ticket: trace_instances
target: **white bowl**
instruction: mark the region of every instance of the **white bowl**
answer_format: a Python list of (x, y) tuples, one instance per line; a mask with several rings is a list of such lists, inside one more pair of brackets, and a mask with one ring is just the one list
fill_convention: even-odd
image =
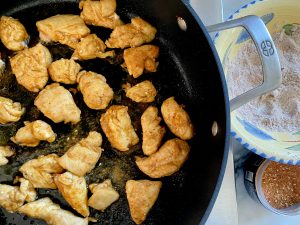
[[(231, 133), (242, 145), (258, 155), (271, 160), (283, 163), (300, 165), (300, 126), (298, 132), (293, 133), (281, 132), (273, 132), (267, 131), (260, 127), (257, 127), (239, 116), (237, 111), (233, 111), (231, 114)], [(268, 29), (271, 34), (280, 31), (284, 25), (289, 24), (296, 23), (300, 24), (300, 7), (299, 0), (259, 0), (251, 2), (235, 12), (234, 14), (229, 17), (229, 20), (251, 15), (256, 15), (262, 17), (267, 24)], [(226, 61), (234, 59), (239, 49), (240, 45), (247, 37), (242, 29), (237, 28), (219, 32), (215, 38), (215, 44), (217, 49), (226, 74)]]

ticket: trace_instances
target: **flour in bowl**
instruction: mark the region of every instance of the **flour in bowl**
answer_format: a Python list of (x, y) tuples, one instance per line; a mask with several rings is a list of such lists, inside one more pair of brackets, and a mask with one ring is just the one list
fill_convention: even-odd
[[(279, 55), (282, 73), (282, 83), (279, 88), (255, 99), (238, 109), (238, 115), (243, 119), (258, 127), (262, 128), (268, 131), (279, 132), (290, 132), (292, 133), (300, 131), (300, 45), (300, 26), (294, 25), (292, 30), (283, 30), (272, 35), (274, 41)], [(254, 44), (252, 41), (246, 41), (240, 48), (236, 58), (234, 60), (226, 62), (228, 90), (230, 98), (237, 96), (261, 84), (263, 79), (261, 63)]]

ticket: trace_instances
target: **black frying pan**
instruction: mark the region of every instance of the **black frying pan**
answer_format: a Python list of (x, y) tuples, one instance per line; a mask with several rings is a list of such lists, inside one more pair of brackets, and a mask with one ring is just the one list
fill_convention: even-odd
[[(102, 60), (91, 60), (80, 63), (85, 70), (89, 70), (103, 74), (107, 78), (109, 85), (115, 90), (115, 97), (112, 104), (123, 104), (129, 106), (130, 114), (136, 128), (140, 130), (139, 120), (143, 110), (149, 105), (134, 104), (126, 98), (121, 90), (121, 85), (128, 81), (133, 84), (148, 79), (152, 80), (159, 93), (156, 105), (160, 106), (163, 100), (174, 95), (179, 103), (184, 103), (196, 128), (196, 135), (191, 142), (191, 153), (189, 158), (182, 169), (174, 175), (162, 179), (163, 185), (158, 200), (149, 214), (144, 224), (151, 225), (192, 225), (204, 224), (209, 214), (217, 195), (224, 172), (228, 149), (229, 117), (229, 107), (223, 73), (214, 48), (202, 23), (189, 6), (179, 0), (118, 0), (117, 12), (124, 22), (129, 22), (132, 17), (140, 16), (157, 28), (158, 33), (153, 43), (161, 46), (158, 71), (153, 74), (146, 74), (135, 80), (130, 77), (120, 66), (122, 52), (117, 52), (121, 55), (113, 62)], [(9, 165), (0, 168), (0, 183), (12, 184), (13, 177), (19, 174), (18, 169), (24, 162), (42, 154), (55, 153), (62, 155), (72, 145), (87, 134), (91, 130), (102, 132), (99, 123), (100, 114), (104, 112), (89, 110), (84, 104), (80, 93), (74, 94), (75, 101), (82, 110), (82, 121), (76, 126), (60, 124), (55, 124), (43, 116), (33, 105), (34, 94), (28, 92), (16, 83), (15, 79), (9, 69), (0, 78), (0, 95), (8, 97), (20, 102), (28, 109), (23, 119), (16, 124), (0, 128), (1, 144), (10, 143), (17, 151), (17, 155), (11, 158)], [(91, 215), (99, 219), (97, 225), (104, 224), (125, 225), (134, 224), (131, 219), (124, 189), (126, 179), (143, 179), (148, 178), (138, 170), (133, 162), (134, 156), (143, 154), (139, 144), (127, 153), (121, 153), (111, 148), (110, 144), (104, 139), (104, 152), (96, 169), (86, 177), (88, 183), (102, 181), (107, 178), (111, 178), (120, 195), (120, 200), (107, 209), (104, 214), (91, 209)], [(31, 37), (29, 46), (35, 45), (38, 41), (38, 35), (35, 22), (53, 15), (70, 13), (79, 15), (78, 0), (1, 0), (0, 15), (9, 15), (19, 19), (25, 26)], [(34, 120), (38, 118), (42, 119), (51, 124), (58, 137), (53, 144), (43, 143), (38, 148), (27, 148), (15, 146), (8, 140), (22, 124), (23, 120)], [(41, 225), (46, 223), (16, 214), (10, 214), (1, 208), (0, 213), (0, 225), (16, 224), (21, 225), (37, 224)], [(58, 44), (47, 45), (55, 60), (62, 57), (67, 58), (71, 56), (72, 52), (69, 48)], [(59, 203), (62, 208), (69, 210), (76, 214), (61, 197), (58, 192), (38, 189), (39, 197), (50, 196), (53, 201)], [(92, 31), (104, 40), (109, 36), (111, 30), (95, 27), (90, 27)], [(186, 21), (187, 27), (186, 32), (180, 29), (177, 22), (177, 17), (182, 17)], [(14, 53), (7, 51), (1, 44), (0, 49), (5, 61), (9, 64), (8, 57)], [(212, 125), (215, 120), (218, 125), (218, 132), (216, 136), (212, 136)], [(173, 137), (169, 132), (165, 139)]]

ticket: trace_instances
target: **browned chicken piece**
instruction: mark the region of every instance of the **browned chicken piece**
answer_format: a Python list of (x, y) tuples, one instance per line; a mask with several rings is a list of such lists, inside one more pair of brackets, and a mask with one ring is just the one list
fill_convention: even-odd
[(158, 197), (162, 184), (163, 183), (159, 181), (141, 180), (128, 180), (126, 183), (126, 192), (127, 198), (129, 205), (131, 216), (133, 220), (136, 224), (140, 224), (145, 220), (147, 215), (152, 207), (155, 203)]
[(24, 26), (16, 19), (12, 18), (13, 17), (2, 16), (0, 22), (0, 37), (2, 42), (7, 49), (14, 51), (18, 51), (22, 50), (27, 47), (27, 43), (26, 43), (29, 38), (29, 37)]
[(80, 109), (77, 107), (71, 94), (68, 90), (61, 86), (57, 83), (54, 83), (47, 86), (39, 93), (34, 102), (35, 106), (47, 117), (56, 123), (62, 122), (66, 123), (70, 122), (73, 124), (79, 123), (81, 113)]
[(163, 126), (159, 126), (162, 119), (158, 116), (158, 110), (157, 108), (153, 106), (149, 106), (142, 115), (141, 119), (141, 123), (143, 135), (143, 139), (142, 148), (145, 155), (150, 155), (156, 152), (158, 149), (165, 134), (166, 130)]
[(42, 41), (48, 42), (52, 41), (67, 45), (72, 48), (76, 48), (76, 46), (81, 38), (87, 36), (90, 32), (89, 28), (85, 24), (81, 17), (77, 15), (67, 14), (62, 15), (56, 15), (37, 22), (36, 24), (37, 28), (40, 33), (40, 37)]
[(45, 155), (40, 156), (36, 159), (33, 159), (28, 161), (21, 166), (19, 170), (23, 175), (23, 176), (31, 182), (35, 189), (36, 188), (42, 188), (55, 189), (57, 188), (54, 182), (53, 178), (53, 174), (61, 173), (65, 170), (59, 165), (58, 161), (59, 157), (55, 154), (51, 154), (44, 156)]
[(175, 101), (174, 97), (171, 97), (166, 100), (163, 103), (161, 107), (161, 112), (164, 120), (167, 125), (171, 131), (175, 135), (183, 140), (187, 140), (191, 139), (194, 135), (194, 130), (193, 125), (187, 112)]
[(46, 47), (41, 44), (37, 44), (37, 45), (31, 48), (23, 50), (19, 52), (14, 56), (10, 59), (11, 67), (13, 73), (16, 77), (18, 83), (23, 86), (29, 91), (34, 92), (38, 92), (43, 89), (46, 84), (48, 80), (48, 73), (47, 69), (49, 65), (50, 65), (52, 61), (52, 57), (49, 51)]
[(37, 195), (31, 183), (27, 180), (21, 177), (20, 182), (20, 187), (16, 186), (12, 186), (3, 184), (0, 184), (0, 206), (4, 208), (8, 211), (11, 212), (15, 212), (23, 205), (25, 201), (30, 202), (35, 200)]
[(84, 101), (89, 108), (97, 110), (104, 109), (105, 109), (113, 98), (114, 93), (112, 88), (106, 83), (106, 79), (103, 75), (92, 72), (82, 71), (78, 74), (77, 83), (78, 81), (78, 88), (81, 92), (83, 96), (84, 100)]
[(83, 139), (69, 149), (63, 156), (59, 158), (58, 162), (62, 167), (76, 175), (81, 177), (88, 173), (93, 169), (100, 158), (103, 150), (100, 146), (102, 145), (102, 137), (100, 133), (94, 131), (89, 133), (88, 137)]
[(67, 84), (75, 84), (77, 79), (77, 75), (81, 69), (81, 66), (72, 59), (62, 59), (64, 58), (61, 59), (54, 62), (49, 66), (48, 71), (50, 76), (53, 81), (62, 83)]
[(123, 65), (128, 70), (129, 74), (136, 78), (143, 74), (144, 70), (148, 71), (149, 72), (156, 72), (156, 71), (158, 64), (156, 61), (159, 55), (159, 47), (152, 45), (143, 45), (143, 46), (126, 49), (124, 51), (124, 61), (125, 61)]
[(18, 182), (20, 182), (20, 192), (26, 195), (25, 201), (27, 202), (31, 202), (36, 200), (37, 196), (37, 194), (34, 188), (34, 187), (30, 181), (24, 178), (18, 178)]
[(14, 102), (10, 99), (8, 98), (0, 97), (0, 124), (6, 124), (11, 122), (15, 122), (19, 121), (21, 117), (24, 113), (25, 112), (25, 108), (22, 108), (21, 104), (18, 102)]
[(61, 209), (59, 205), (52, 202), (50, 198), (46, 197), (30, 203), (28, 203), (23, 206), (19, 208), (18, 212), (26, 215), (30, 217), (43, 220), (49, 225), (88, 225), (88, 218), (81, 218), (76, 216), (70, 212), (66, 210)]
[(128, 107), (120, 105), (112, 105), (105, 113), (101, 115), (100, 123), (103, 130), (106, 136), (113, 147), (121, 151), (126, 151), (130, 149), (128, 148), (135, 145), (140, 141), (131, 123), (130, 117), (128, 113)]
[(59, 191), (67, 202), (69, 203), (71, 207), (84, 217), (88, 217), (89, 215), (89, 210), (87, 202), (88, 200), (88, 196), (87, 185), (84, 177), (79, 177), (69, 172), (65, 172), (64, 174), (59, 174), (54, 176), (54, 180), (57, 187)]
[(79, 5), (79, 8), (83, 10), (82, 11), (80, 15), (83, 20), (84, 20), (86, 24), (97, 26), (100, 26), (108, 28), (113, 29), (117, 26), (122, 25), (123, 23), (115, 12), (116, 10), (116, 0), (104, 0), (92, 1), (88, 0), (86, 1), (81, 1)]
[(136, 47), (142, 45), (142, 44), (151, 42), (155, 37), (157, 30), (151, 25), (149, 23), (138, 17), (131, 19), (131, 23), (129, 24), (121, 25), (116, 27), (111, 34), (109, 39), (105, 42), (106, 46), (110, 48), (117, 48)]
[(155, 101), (155, 98), (157, 94), (157, 92), (154, 86), (151, 81), (146, 80), (146, 81), (141, 82), (130, 88), (126, 89), (125, 89), (127, 97), (136, 102), (149, 103)]
[(14, 155), (15, 153), (14, 149), (13, 151), (12, 148), (9, 146), (0, 146), (0, 166), (6, 165), (8, 162), (7, 156), (8, 157), (10, 157)]
[(136, 163), (140, 170), (147, 175), (152, 178), (158, 178), (171, 175), (176, 172), (182, 167), (183, 163), (187, 160), (190, 149), (188, 143), (177, 138), (167, 141), (158, 151), (148, 157), (140, 158), (142, 157), (136, 157)]
[(50, 125), (45, 122), (41, 120), (35, 120), (37, 121), (30, 122), (26, 121), (24, 122), (25, 126), (19, 129), (15, 135), (15, 136), (11, 138), (11, 142), (12, 141), (17, 144), (22, 146), (35, 147), (39, 145), (40, 141), (46, 141), (50, 143), (55, 141), (56, 137), (56, 135), (53, 131)]
[(16, 212), (20, 206), (21, 207), (24, 204), (26, 196), (25, 194), (21, 193), (19, 187), (15, 186), (6, 185), (4, 184), (0, 184), (0, 206), (4, 208), (8, 211), (12, 213), (12, 212)]
[(118, 200), (119, 199), (119, 195), (117, 191), (113, 188), (111, 181), (109, 179), (99, 184), (93, 184), (89, 185), (89, 187), (93, 195), (89, 198), (88, 203), (89, 206), (95, 209), (102, 211), (102, 212), (114, 202)]
[(87, 36), (81, 39), (81, 40), (77, 45), (72, 56), (73, 59), (78, 60), (87, 60), (91, 59), (100, 58), (114, 57), (115, 55), (114, 51), (111, 51), (105, 52), (106, 47), (103, 41), (94, 34), (91, 34)]

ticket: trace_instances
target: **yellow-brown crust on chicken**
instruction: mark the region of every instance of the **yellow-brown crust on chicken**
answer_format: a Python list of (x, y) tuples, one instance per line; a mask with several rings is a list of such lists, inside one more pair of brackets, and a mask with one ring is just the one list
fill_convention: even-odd
[(39, 145), (40, 141), (46, 141), (50, 143), (56, 140), (56, 135), (53, 131), (50, 125), (45, 122), (41, 120), (35, 120), (37, 121), (30, 122), (26, 121), (24, 122), (25, 126), (19, 129), (15, 135), (15, 136), (11, 138), (12, 141), (17, 144), (22, 146), (35, 147)]
[(23, 206), (19, 208), (18, 212), (26, 215), (33, 218), (44, 220), (47, 224), (52, 225), (88, 225), (88, 218), (81, 218), (76, 216), (70, 212), (66, 210), (61, 209), (59, 205), (54, 203), (49, 199), (51, 198), (46, 197), (33, 202), (28, 203)]
[(18, 83), (23, 86), (29, 91), (34, 92), (39, 92), (47, 84), (48, 78), (48, 73), (47, 69), (49, 65), (50, 65), (52, 61), (52, 57), (49, 51), (46, 47), (39, 43), (35, 46), (31, 48), (20, 51), (14, 56), (10, 60), (12, 71), (16, 78)]
[(111, 34), (109, 39), (105, 42), (106, 46), (110, 48), (123, 48), (121, 49), (128, 47), (137, 47), (145, 43), (148, 43), (152, 41), (155, 37), (157, 30), (151, 25), (149, 23), (138, 17), (131, 19), (131, 23), (123, 25), (117, 26), (113, 31)]
[(187, 140), (191, 139), (194, 135), (194, 128), (190, 118), (187, 112), (175, 101), (174, 97), (170, 97), (164, 101), (161, 107), (161, 112), (164, 120), (167, 125), (171, 131), (175, 135), (183, 140)]
[(140, 170), (144, 173), (152, 178), (160, 178), (165, 176), (169, 176), (178, 171), (182, 166), (187, 159), (190, 149), (188, 143), (184, 141), (177, 138), (169, 140), (161, 146), (161, 148), (156, 152), (148, 157), (143, 158), (139, 157), (136, 158), (136, 163)]
[(162, 119), (158, 116), (158, 110), (157, 108), (153, 106), (149, 106), (142, 115), (141, 120), (142, 131), (143, 135), (143, 139), (142, 148), (145, 155), (150, 155), (156, 152), (159, 148), (162, 140), (165, 134), (166, 130), (163, 126), (159, 125)]
[(77, 76), (81, 68), (81, 66), (72, 59), (62, 59), (52, 62), (48, 69), (49, 74), (52, 80), (56, 82), (58, 82), (66, 84), (75, 84), (77, 79)]
[(83, 0), (85, 1), (80, 1), (79, 8), (82, 9), (80, 16), (85, 22), (87, 24), (96, 26), (100, 26), (108, 28), (113, 29), (118, 26), (123, 24), (118, 15), (115, 13), (116, 9), (116, 0), (95, 0), (97, 1)]
[(159, 55), (159, 47), (152, 45), (143, 45), (143, 46), (125, 49), (124, 52), (124, 62), (123, 66), (128, 70), (129, 74), (136, 78), (143, 74), (144, 70), (150, 72), (156, 72), (156, 71), (158, 64), (156, 61)]
[(24, 113), (25, 112), (25, 108), (22, 108), (21, 104), (18, 102), (14, 102), (10, 99), (8, 98), (0, 97), (0, 124), (6, 124), (11, 122), (15, 122), (19, 121), (21, 117)]
[(106, 79), (103, 75), (92, 72), (82, 71), (78, 74), (77, 83), (78, 81), (78, 88), (81, 92), (83, 96), (84, 100), (84, 101), (89, 108), (97, 110), (104, 109), (105, 109), (113, 98), (114, 93), (112, 88), (106, 83)]
[(125, 89), (127, 97), (136, 102), (149, 103), (150, 103), (154, 101), (157, 94), (156, 88), (154, 86), (151, 81), (145, 80), (147, 81), (143, 81), (127, 89)]
[(162, 184), (163, 183), (159, 181), (141, 180), (130, 180), (126, 182), (126, 192), (127, 198), (129, 205), (131, 216), (133, 220), (136, 224), (140, 224), (145, 220), (148, 213), (156, 201), (158, 197)]
[(81, 39), (79, 43), (77, 44), (73, 54), (72, 58), (76, 60), (87, 60), (91, 59), (100, 58), (114, 57), (115, 55), (114, 51), (109, 51), (105, 52), (106, 47), (103, 41), (98, 37), (94, 34), (91, 34)]
[(113, 147), (121, 151), (128, 151), (130, 147), (138, 143), (139, 139), (131, 123), (130, 117), (128, 113), (128, 107), (120, 105), (111, 105), (105, 113), (101, 115), (100, 123), (103, 130), (106, 136)]
[(102, 141), (102, 137), (100, 133), (94, 131), (89, 133), (89, 135), (70, 148), (68, 150), (64, 155), (60, 157), (58, 161), (61, 166), (67, 170), (78, 176), (85, 176), (85, 174), (91, 171), (96, 165), (101, 156), (103, 150), (101, 147)]
[(20, 21), (11, 17), (3, 16), (2, 16), (0, 20), (0, 38), (5, 47), (10, 50), (14, 51), (18, 51), (22, 50), (27, 47), (26, 41), (28, 40), (29, 36), (25, 28)]
[(93, 194), (89, 199), (88, 201), (88, 205), (93, 208), (99, 210), (103, 212), (106, 208), (110, 206), (111, 204), (119, 199), (119, 195), (117, 191), (113, 188), (111, 181), (112, 180), (105, 180), (105, 181), (99, 184), (98, 184), (95, 183), (88, 186)]
[(52, 41), (67, 45), (72, 48), (76, 48), (76, 46), (80, 40), (82, 38), (88, 35), (90, 32), (89, 28), (85, 24), (83, 20), (78, 15), (66, 14), (61, 15), (56, 15), (36, 22), (37, 29), (40, 33), (40, 39), (46, 42)]
[(87, 203), (88, 198), (87, 196), (88, 194), (86, 181), (84, 177), (79, 177), (69, 172), (66, 172), (62, 174), (58, 174), (54, 176), (54, 181), (59, 191), (67, 202), (70, 204), (73, 209), (74, 209), (84, 217), (88, 217), (89, 215), (89, 209)]
[(30, 160), (25, 163), (21, 166), (19, 170), (23, 175), (24, 177), (30, 181), (35, 188), (42, 188), (55, 189), (57, 188), (54, 182), (53, 178), (53, 174), (61, 173), (65, 170), (59, 165), (58, 160), (59, 157), (55, 154), (50, 154), (45, 156), (43, 155), (38, 157), (38, 158)]
[(39, 93), (34, 102), (35, 106), (47, 117), (56, 123), (64, 122), (65, 124), (70, 122), (74, 124), (78, 123), (80, 120), (81, 111), (76, 105), (72, 96), (70, 92), (62, 86), (57, 83), (53, 83), (45, 87), (40, 93)]

